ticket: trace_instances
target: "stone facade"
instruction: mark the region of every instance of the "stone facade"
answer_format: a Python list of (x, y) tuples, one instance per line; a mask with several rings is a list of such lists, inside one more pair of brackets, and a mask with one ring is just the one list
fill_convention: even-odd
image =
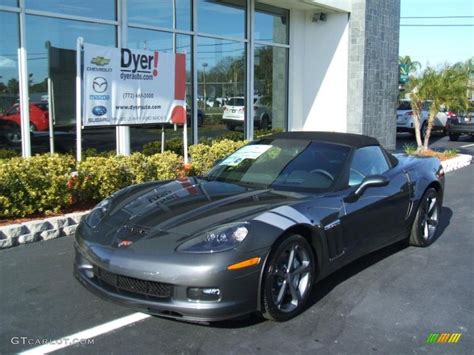
[(348, 132), (371, 135), (379, 139), (380, 143), (389, 149), (394, 149), (396, 141), (396, 108), (398, 92), (398, 62), (399, 42), (400, 0), (353, 0), (349, 28), (349, 69), (348, 92), (348, 115), (347, 126)]

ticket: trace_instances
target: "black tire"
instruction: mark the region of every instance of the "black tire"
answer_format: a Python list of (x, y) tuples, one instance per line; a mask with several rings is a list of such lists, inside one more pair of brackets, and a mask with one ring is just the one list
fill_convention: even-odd
[(270, 125), (269, 122), (269, 117), (266, 115), (264, 115), (261, 120), (260, 125), (260, 129), (263, 130), (268, 130)]
[[(306, 239), (299, 235), (293, 235), (284, 239), (273, 247), (264, 270), (264, 277), (262, 286), (263, 308), (262, 315), (267, 319), (280, 322), (288, 320), (294, 317), (303, 311), (306, 303), (310, 294), (314, 279), (315, 269), (315, 260), (312, 249)], [(292, 257), (291, 268), (287, 267)]]
[(428, 188), (420, 201), (419, 205), (412, 227), (409, 240), (410, 245), (420, 247), (425, 247), (431, 245), (436, 238), (437, 227), (439, 223), (440, 211), (441, 210), (439, 198), (437, 190), (433, 188)]
[(451, 133), (449, 133), (449, 140), (452, 141), (458, 141), (459, 139), (460, 134), (459, 136), (459, 134)]
[(20, 143), (21, 141), (21, 131), (19, 126), (15, 124), (10, 124), (12, 125), (9, 125), (4, 134), (6, 141), (10, 144), (15, 145)]

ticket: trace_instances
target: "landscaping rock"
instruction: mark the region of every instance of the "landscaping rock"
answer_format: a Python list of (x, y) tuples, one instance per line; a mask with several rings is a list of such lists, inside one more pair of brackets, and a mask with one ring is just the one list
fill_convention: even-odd
[(28, 228), (24, 225), (20, 224), (11, 224), (13, 225), (9, 225), (1, 227), (0, 228), (0, 232), (2, 232), (6, 237), (7, 238), (17, 238), (21, 235), (29, 233), (29, 232)]
[(37, 233), (27, 233), (29, 234), (25, 234), (18, 237), (18, 243), (21, 244), (26, 244), (34, 242), (38, 240)]
[(53, 229), (49, 230), (46, 230), (40, 233), (40, 236), (41, 240), (48, 240), (57, 238), (61, 236), (61, 230), (59, 229)]
[(74, 235), (75, 231), (77, 227), (77, 225), (70, 225), (72, 226), (67, 226), (63, 228), (63, 234), (66, 236)]
[(48, 230), (54, 228), (52, 227), (54, 226), (47, 221), (40, 220), (42, 221), (32, 221), (23, 223), (24, 226), (28, 229), (31, 234), (41, 233), (43, 231)]

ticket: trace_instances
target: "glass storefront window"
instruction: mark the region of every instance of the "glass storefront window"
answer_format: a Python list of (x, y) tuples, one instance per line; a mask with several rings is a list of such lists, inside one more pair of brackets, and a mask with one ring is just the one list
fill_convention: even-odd
[(0, 115), (6, 115), (7, 122), (2, 121), (0, 127), (0, 146), (4, 144), (8, 145), (12, 145), (19, 142), (20, 138), (19, 127), (20, 121), (20, 117), (13, 105), (18, 101), (19, 97), (18, 62), (17, 50), (19, 46), (19, 23), (18, 14), (5, 12), (0, 12), (0, 32), (7, 40), (0, 41)]
[(288, 44), (288, 27), (289, 15), (287, 10), (277, 8), (263, 4), (257, 3), (255, 11), (255, 25), (254, 36), (255, 40), (260, 41), (271, 42), (283, 44)]
[(246, 1), (244, 0), (223, 1), (207, 0), (198, 0), (197, 3), (198, 19), (197, 30), (202, 33), (206, 33), (239, 38), (245, 38), (245, 17)]
[(192, 30), (192, 5), (191, 0), (175, 0), (176, 6), (175, 15), (176, 13), (176, 28), (180, 30)]
[(158, 1), (142, 0), (128, 0), (127, 4), (128, 18), (129, 23), (133, 23), (163, 27), (168, 28), (173, 28), (173, 0), (162, 0)]
[[(288, 76), (287, 72), (288, 54), (288, 49), (279, 47), (258, 45), (255, 47), (254, 70), (254, 93), (255, 97), (254, 110), (254, 124), (256, 129), (261, 128), (286, 129), (287, 115), (287, 88)], [(268, 127), (265, 123), (266, 122), (263, 118), (265, 115), (270, 118)]]
[(111, 20), (116, 20), (116, 0), (66, 0), (68, 1), (60, 0), (26, 0), (25, 4), (27, 9), (31, 9), (64, 14)]
[(0, 0), (0, 6), (8, 6), (17, 7), (18, 5), (18, 0)]
[(196, 63), (197, 69), (198, 96), (197, 101), (199, 110), (205, 115), (204, 123), (199, 130), (199, 139), (215, 138), (221, 135), (227, 130), (243, 130), (245, 114), (245, 89), (246, 85), (245, 54), (245, 48), (244, 43), (232, 41), (198, 37), (197, 46), (198, 50)]
[[(46, 47), (46, 42), (50, 41), (50, 45), (58, 48), (75, 50), (77, 38), (82, 36), (85, 42), (112, 47), (116, 47), (116, 26), (61, 19), (40, 16), (26, 15), (26, 37), (27, 61), (29, 76), (29, 94), (30, 102), (40, 102), (48, 101), (48, 87), (47, 83), (48, 73), (48, 51)], [(115, 149), (115, 133), (111, 134), (110, 142), (102, 138), (97, 141), (84, 130), (84, 149), (96, 145), (103, 149)], [(75, 116), (62, 117), (59, 113), (55, 115), (56, 122), (55, 131), (70, 130), (75, 123)], [(57, 151), (74, 151), (76, 141), (72, 138), (56, 144)], [(49, 147), (45, 141), (38, 146), (34, 146), (36, 141), (32, 141), (32, 149), (33, 153), (48, 151)], [(75, 97), (75, 87), (71, 84), (70, 89), (74, 92), (67, 94), (71, 97)], [(71, 102), (71, 107), (67, 112), (74, 112), (75, 102)], [(46, 131), (49, 129), (38, 125), (37, 129)], [(69, 67), (71, 63), (67, 63), (64, 67)], [(71, 80), (75, 80), (73, 75)]]
[[(128, 33), (128, 48), (147, 50), (152, 51), (156, 50), (162, 52), (173, 52), (173, 34), (168, 32), (129, 28)], [(144, 146), (145, 145), (151, 142), (157, 142), (157, 147), (159, 147), (161, 125), (147, 125), (140, 127), (130, 127), (130, 138), (132, 151), (142, 151)], [(168, 134), (166, 139), (169, 139)]]
[(129, 28), (128, 33), (128, 47), (130, 48), (148, 50), (155, 50), (165, 52), (172, 52), (173, 48), (173, 34), (168, 32), (147, 30), (141, 29)]

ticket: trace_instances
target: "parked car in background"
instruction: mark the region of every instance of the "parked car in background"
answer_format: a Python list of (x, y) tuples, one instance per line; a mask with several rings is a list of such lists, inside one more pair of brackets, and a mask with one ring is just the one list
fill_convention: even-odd
[[(30, 131), (47, 131), (49, 128), (49, 119), (48, 104), (45, 102), (41, 102), (37, 103), (30, 103)], [(20, 106), (17, 102), (4, 114), (0, 115), (0, 119), (14, 123), (19, 127), (21, 123)]]
[[(397, 132), (408, 132), (414, 134), (415, 132), (415, 126), (413, 116), (413, 112), (410, 100), (401, 100), (397, 109)], [(446, 134), (446, 126), (448, 118), (456, 115), (446, 109), (442, 109), (444, 110), (439, 111), (433, 122), (433, 131), (442, 131)], [(431, 101), (426, 101), (423, 105), (420, 120), (421, 135), (424, 137), (428, 124), (429, 110), (431, 105)]]
[[(205, 116), (204, 112), (200, 109), (199, 108), (197, 113), (198, 119), (198, 127), (200, 127), (203, 125)], [(191, 108), (188, 106), (186, 106), (187, 118), (187, 123), (188, 127), (191, 126)]]
[(461, 135), (467, 135), (474, 136), (474, 101), (470, 101), (469, 108), (467, 112), (460, 112), (457, 116), (453, 116), (448, 119), (447, 128), (447, 132), (451, 141), (457, 141)]
[[(231, 97), (224, 106), (223, 121), (229, 130), (234, 130), (238, 126), (243, 126), (245, 115), (245, 101), (244, 97)], [(260, 97), (254, 98), (253, 113), (255, 127), (259, 129), (267, 129), (271, 128), (272, 117), (271, 108), (271, 102), (269, 97), (262, 96)]]
[(20, 126), (16, 123), (9, 120), (7, 120), (0, 118), (0, 139), (1, 141), (5, 141), (8, 145), (16, 144), (21, 142), (21, 135)]

